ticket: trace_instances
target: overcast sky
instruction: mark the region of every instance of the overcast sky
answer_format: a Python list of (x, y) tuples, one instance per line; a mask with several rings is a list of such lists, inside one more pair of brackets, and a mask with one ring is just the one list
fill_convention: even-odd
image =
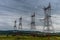
[[(23, 29), (28, 29), (26, 30), (30, 29), (30, 25), (31, 17), (30, 19), (31, 14), (33, 14), (35, 10), (36, 14), (36, 26), (37, 30), (42, 30), (43, 25), (42, 21), (38, 20), (44, 17), (43, 15), (44, 15), (43, 7), (45, 7), (43, 6), (47, 7), (50, 1), (52, 8), (52, 13), (51, 11), (52, 15), (53, 26), (55, 29), (55, 31), (60, 31), (60, 0), (0, 0), (0, 30), (13, 30), (14, 22), (14, 20), (17, 20), (18, 21), (19, 17), (21, 17), (22, 15), (23, 19)], [(18, 22), (17, 24), (18, 27)]]

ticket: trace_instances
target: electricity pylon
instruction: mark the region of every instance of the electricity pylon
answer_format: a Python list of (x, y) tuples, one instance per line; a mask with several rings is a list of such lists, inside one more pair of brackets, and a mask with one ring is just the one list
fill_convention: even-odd
[(43, 31), (46, 32), (51, 33), (49, 32), (54, 32), (54, 29), (52, 24), (51, 15), (51, 4), (49, 3), (48, 7), (45, 8), (44, 6), (44, 15), (45, 13), (44, 24)]
[(48, 34), (45, 35), (48, 35), (48, 40), (50, 40), (50, 33), (53, 32), (54, 32), (54, 28), (52, 24), (51, 13), (51, 4), (49, 3), (48, 7), (44, 7), (44, 12), (45, 16), (44, 19), (44, 23), (43, 32)]
[(14, 24), (14, 30), (17, 30), (16, 21), (15, 19)]
[(19, 20), (19, 29), (22, 30), (22, 17), (20, 17)]
[(35, 30), (36, 29), (35, 24), (35, 11), (31, 17), (31, 30)]

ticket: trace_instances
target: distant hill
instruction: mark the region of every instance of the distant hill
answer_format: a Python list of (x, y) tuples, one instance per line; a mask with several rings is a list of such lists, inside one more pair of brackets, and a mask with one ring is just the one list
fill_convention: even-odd
[[(6, 31), (0, 30), (0, 35), (39, 35), (37, 36), (47, 35), (47, 33), (44, 33), (40, 31), (27, 31), (23, 30), (19, 31), (20, 30), (8, 30)], [(50, 35), (55, 35), (60, 36), (60, 33), (50, 33)]]

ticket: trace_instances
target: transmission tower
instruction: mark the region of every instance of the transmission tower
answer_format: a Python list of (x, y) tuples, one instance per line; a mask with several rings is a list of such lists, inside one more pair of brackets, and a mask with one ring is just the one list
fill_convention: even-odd
[(31, 17), (31, 30), (35, 30), (36, 29), (35, 26), (35, 11)]
[(20, 17), (19, 20), (19, 29), (22, 30), (22, 17)]
[(54, 32), (54, 29), (52, 24), (51, 15), (51, 4), (49, 3), (48, 7), (44, 7), (44, 15), (45, 13), (44, 23), (43, 32), (48, 32), (46, 33)]
[(16, 21), (15, 19), (14, 24), (14, 30), (17, 30)]

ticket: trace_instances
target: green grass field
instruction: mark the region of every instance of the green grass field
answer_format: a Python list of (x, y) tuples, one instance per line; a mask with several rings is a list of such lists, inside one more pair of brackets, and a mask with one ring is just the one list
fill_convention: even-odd
[[(48, 38), (46, 37), (38, 37), (26, 36), (8, 36), (8, 37), (3, 35), (1, 37), (0, 35), (0, 40), (48, 40)], [(52, 36), (54, 37), (50, 37), (50, 40), (60, 40), (60, 37), (58, 37)]]

